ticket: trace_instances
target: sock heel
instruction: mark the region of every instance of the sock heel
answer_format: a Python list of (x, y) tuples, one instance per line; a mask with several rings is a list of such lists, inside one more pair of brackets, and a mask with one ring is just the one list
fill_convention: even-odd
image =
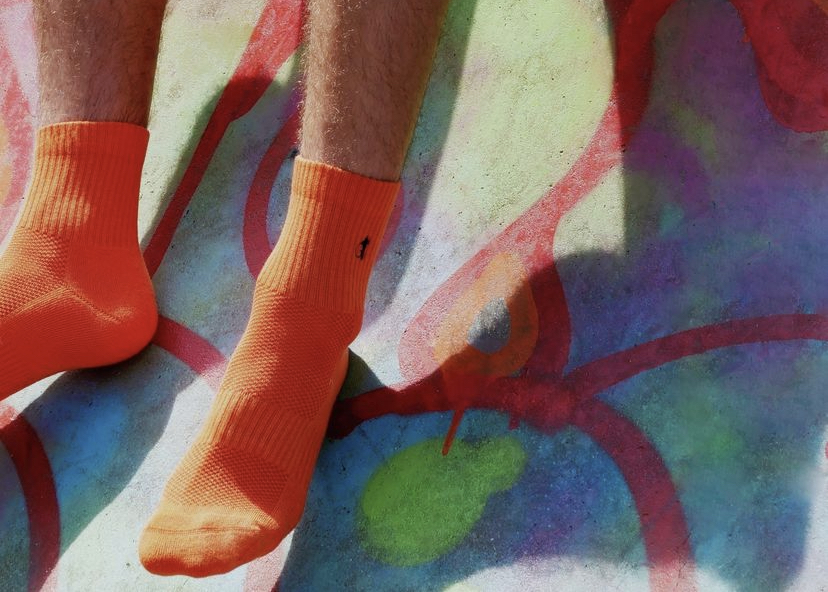
[[(95, 366), (106, 365), (122, 361), (138, 353), (149, 344), (157, 329), (158, 315), (154, 289), (137, 243), (133, 249), (116, 248), (86, 247), (73, 249), (70, 254), (66, 278), (78, 295), (96, 316), (95, 326), (100, 360)], [(88, 264), (89, 258), (94, 258), (95, 264), (92, 269)]]

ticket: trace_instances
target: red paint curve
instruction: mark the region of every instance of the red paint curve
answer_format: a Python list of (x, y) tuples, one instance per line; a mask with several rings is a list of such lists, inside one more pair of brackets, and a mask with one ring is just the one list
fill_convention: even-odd
[(354, 397), (337, 401), (328, 434), (334, 438), (343, 438), (362, 423), (387, 415), (407, 416), (433, 412), (450, 412), (459, 408), (499, 411), (509, 415), (512, 421), (535, 423), (540, 430), (550, 433), (571, 422), (575, 410), (608, 388), (640, 373), (683, 358), (727, 347), (775, 341), (819, 340), (828, 342), (828, 317), (819, 315), (779, 315), (747, 319), (700, 327), (658, 339), (586, 364), (556, 381), (547, 377), (533, 378), (528, 376), (502, 377), (494, 381), (485, 382), (475, 376), (455, 377), (449, 382), (437, 372), (418, 380), (382, 387)]
[(800, 132), (814, 132), (828, 129), (828, 38), (824, 35), (828, 25), (828, 12), (813, 0), (730, 0), (740, 14), (745, 26), (746, 34), (754, 49), (760, 87), (770, 113), (783, 125)]
[(26, 419), (9, 406), (0, 404), (0, 442), (7, 450), (15, 467), (22, 488), (29, 525), (29, 536), (30, 542), (29, 555), (28, 588), (30, 592), (52, 592), (57, 580), (53, 574), (56, 569), (60, 553), (60, 514), (54, 478), (48, 456), (36, 431)]
[(284, 162), (291, 150), (297, 143), (300, 118), (298, 106), (294, 106), (291, 113), (265, 153), (255, 173), (248, 195), (243, 218), (243, 243), (245, 257), (248, 269), (253, 277), (257, 277), (263, 266), (272, 248), (269, 239), (267, 229), (268, 208), (273, 185)]
[(152, 342), (180, 360), (207, 382), (213, 390), (218, 390), (227, 364), (226, 358), (208, 341), (184, 325), (163, 316), (159, 316), (158, 328)]
[(822, 315), (804, 314), (788, 314), (735, 320), (686, 330), (653, 340), (584, 365), (570, 373), (566, 378), (568, 388), (578, 394), (580, 400), (590, 398), (618, 383), (640, 373), (686, 357), (725, 347), (777, 341), (804, 340), (828, 341), (828, 317)]
[(292, 55), (301, 42), (304, 5), (303, 0), (268, 0), (245, 49), (238, 65), (221, 95), (201, 137), (183, 177), (143, 253), (150, 274), (154, 275), (167, 251), (177, 228), (192, 198), (200, 183), (221, 140), (230, 124), (247, 113), (265, 93), (281, 65)]
[(593, 400), (578, 409), (573, 418), (573, 424), (591, 437), (612, 459), (621, 472), (629, 488), (639, 516), (642, 534), (650, 570), (650, 588), (657, 591), (688, 592), (695, 590), (689, 530), (678, 494), (669, 472), (657, 450), (636, 425), (611, 407), (597, 400)]

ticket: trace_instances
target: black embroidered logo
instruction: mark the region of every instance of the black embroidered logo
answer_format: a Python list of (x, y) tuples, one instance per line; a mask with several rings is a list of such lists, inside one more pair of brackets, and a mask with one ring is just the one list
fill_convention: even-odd
[(364, 259), (365, 254), (367, 247), (370, 242), (369, 238), (366, 236), (359, 244), (359, 249), (356, 255), (358, 259)]

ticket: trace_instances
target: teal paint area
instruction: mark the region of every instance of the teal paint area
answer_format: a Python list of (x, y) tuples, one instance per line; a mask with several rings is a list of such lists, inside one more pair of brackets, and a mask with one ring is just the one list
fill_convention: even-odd
[(811, 525), (812, 500), (807, 476), (824, 456), (824, 422), (828, 407), (824, 395), (828, 352), (823, 345), (752, 346), (689, 359), (644, 375), (608, 392), (604, 399), (640, 425), (647, 426), (648, 434), (664, 456), (680, 492), (694, 542), (695, 560), (714, 569), (736, 589), (786, 589), (802, 567), (806, 550), (806, 533), (819, 525)]

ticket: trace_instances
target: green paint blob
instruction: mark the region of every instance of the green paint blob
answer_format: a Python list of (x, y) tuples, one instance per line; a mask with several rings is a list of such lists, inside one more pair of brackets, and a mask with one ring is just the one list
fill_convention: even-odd
[(451, 550), (461, 542), (480, 518), (491, 494), (511, 488), (522, 472), (527, 456), (515, 437), (503, 437), (474, 444), (455, 440), (448, 456), (441, 455), (442, 442), (439, 438), (423, 441), (396, 454), (374, 473), (368, 482), (360, 503), (360, 522), (362, 539), (367, 549), (379, 559), (389, 564), (401, 566), (412, 566), (430, 561)]

